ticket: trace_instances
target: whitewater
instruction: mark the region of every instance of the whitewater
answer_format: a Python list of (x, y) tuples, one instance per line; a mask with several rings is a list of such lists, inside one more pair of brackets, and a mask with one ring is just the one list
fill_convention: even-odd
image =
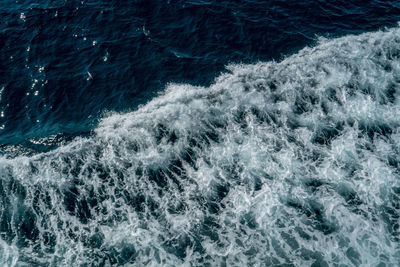
[(15, 157), (4, 155), (0, 158), (0, 265), (4, 266), (127, 265), (150, 266), (246, 266), (271, 266), (285, 264), (291, 266), (395, 266), (400, 260), (400, 27), (333, 39), (320, 38), (315, 46), (305, 48), (279, 62), (264, 62), (248, 65), (231, 65), (208, 88), (186, 84), (169, 84), (163, 93), (133, 112), (106, 114), (89, 137), (80, 137), (49, 152)]

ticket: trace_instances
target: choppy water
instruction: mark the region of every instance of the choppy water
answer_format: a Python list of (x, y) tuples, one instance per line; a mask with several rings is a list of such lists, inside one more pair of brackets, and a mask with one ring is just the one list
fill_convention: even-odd
[[(61, 103), (58, 111), (46, 111), (32, 129), (24, 119), (11, 122), (14, 115), (4, 115), (5, 120), (0, 173), (0, 265), (35, 266), (62, 266), (74, 264), (85, 266), (134, 265), (255, 266), (396, 266), (400, 260), (400, 26), (392, 28), (336, 38), (320, 38), (312, 45), (280, 59), (229, 65), (223, 73), (215, 76), (219, 64), (214, 64), (211, 71), (198, 70), (206, 78), (187, 78), (196, 71), (190, 68), (179, 77), (179, 70), (174, 74), (159, 68), (160, 81), (189, 79), (191, 83), (170, 83), (159, 95), (146, 99), (162, 88), (146, 90), (129, 108), (123, 104), (129, 77), (122, 67), (113, 71), (128, 80), (108, 80), (106, 84), (116, 84), (110, 92), (121, 92), (121, 102), (98, 103), (102, 99), (113, 99), (114, 95), (100, 86), (98, 92), (90, 92), (97, 75), (92, 69), (84, 69), (82, 74), (88, 84), (70, 84), (75, 93), (82, 89), (87, 95), (71, 96), (68, 107)], [(3, 90), (7, 101), (23, 102), (35, 97), (35, 86), (21, 91), (34, 93), (17, 99), (12, 91), (22, 79), (7, 83)], [(48, 81), (37, 94), (52, 102), (57, 98), (49, 92)], [(80, 80), (66, 65), (59, 77)], [(193, 12), (206, 8), (215, 8), (220, 4), (202, 2), (199, 8), (192, 2)], [(33, 78), (42, 75), (45, 82), (48, 68), (39, 64)], [(28, 109), (36, 112), (39, 102), (31, 101)], [(99, 44), (85, 36), (91, 50)], [(3, 70), (2, 77), (15, 72), (17, 68)], [(175, 51), (175, 58), (186, 58), (185, 52)], [(97, 95), (91, 106), (85, 97)], [(114, 52), (110, 52), (103, 62), (110, 62)], [(93, 117), (82, 121), (77, 118), (88, 114)], [(202, 43), (196, 43), (189, 49), (200, 49)], [(145, 27), (143, 39), (151, 35)], [(74, 116), (68, 112), (81, 106)], [(109, 109), (108, 114), (91, 113)], [(62, 132), (67, 122), (71, 131)], [(197, 59), (206, 64), (210, 58)], [(217, 77), (212, 83), (207, 75)], [(287, 51), (297, 48), (294, 43)], [(222, 54), (220, 61), (228, 61)]]

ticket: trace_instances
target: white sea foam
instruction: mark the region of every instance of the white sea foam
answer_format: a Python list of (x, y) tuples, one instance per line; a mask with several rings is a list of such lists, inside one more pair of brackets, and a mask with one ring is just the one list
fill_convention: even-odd
[(229, 72), (218, 77), (211, 87), (170, 84), (163, 93), (133, 113), (112, 114), (102, 119), (91, 137), (77, 139), (53, 151), (28, 157), (1, 158), (0, 169), (3, 211), (1, 219), (2, 261), (26, 263), (65, 265), (73, 263), (159, 265), (275, 265), (282, 264), (326, 266), (336, 264), (374, 266), (392, 266), (400, 261), (399, 235), (400, 193), (400, 101), (400, 28), (330, 40), (322, 38), (315, 47), (306, 48), (280, 62), (271, 62), (248, 65), (230, 65)]

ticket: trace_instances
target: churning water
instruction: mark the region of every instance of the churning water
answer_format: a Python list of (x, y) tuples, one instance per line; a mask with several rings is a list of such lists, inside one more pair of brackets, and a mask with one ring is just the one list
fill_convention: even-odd
[(0, 162), (0, 232), (0, 265), (105, 265), (109, 264), (223, 266), (265, 265), (326, 266), (395, 266), (400, 259), (400, 27), (330, 40), (321, 38), (314, 47), (307, 47), (279, 62), (272, 61), (245, 65), (231, 65), (209, 87), (193, 86), (189, 84), (169, 84), (164, 92), (132, 113), (110, 113), (101, 120), (92, 135), (76, 138), (51, 151), (27, 156), (1, 157)]

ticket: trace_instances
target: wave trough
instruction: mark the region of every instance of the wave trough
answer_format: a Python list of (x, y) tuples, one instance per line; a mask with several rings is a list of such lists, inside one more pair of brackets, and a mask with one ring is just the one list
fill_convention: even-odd
[(399, 231), (400, 203), (400, 27), (376, 32), (330, 40), (322, 38), (315, 47), (306, 48), (280, 62), (271, 62), (248, 65), (233, 65), (209, 87), (170, 84), (163, 93), (133, 113), (112, 114), (102, 119), (91, 137), (76, 139), (52, 151), (35, 155), (0, 159), (0, 264), (33, 264), (47, 266), (73, 264), (111, 265), (115, 264), (160, 265), (277, 265), (281, 264), (327, 266), (332, 264), (390, 266), (400, 261)]

